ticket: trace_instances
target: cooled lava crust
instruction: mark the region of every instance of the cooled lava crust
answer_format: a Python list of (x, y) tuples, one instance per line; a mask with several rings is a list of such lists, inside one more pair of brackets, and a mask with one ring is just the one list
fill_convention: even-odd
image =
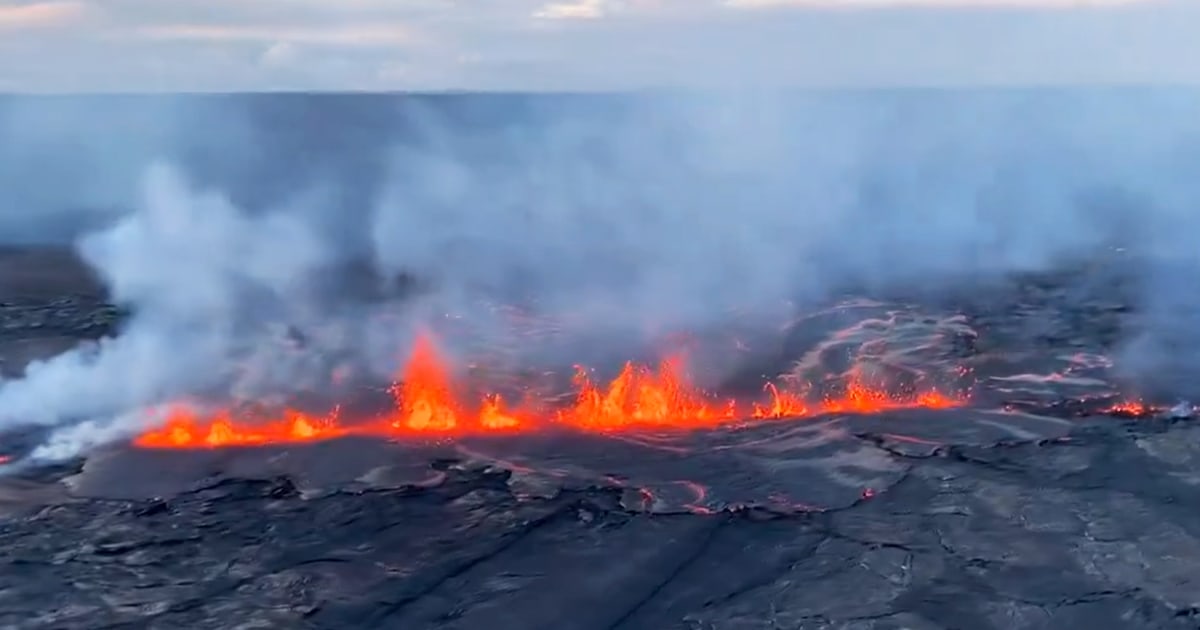
[[(1114, 382), (1108, 357), (1128, 309), (1120, 284), (1088, 282), (1068, 273), (1016, 279), (976, 300), (844, 302), (832, 319), (798, 325), (787, 350), (794, 362), (859, 320), (892, 321), (872, 328), (895, 346), (919, 347), (921, 364), (971, 374), (970, 397), (954, 408), (822, 409), (817, 413), (689, 427), (631, 427), (589, 432), (575, 427), (418, 440), (355, 434), (296, 442), (165, 449), (118, 443), (63, 465), (16, 467), (0, 480), (0, 626), (7, 628), (453, 628), (466, 629), (805, 628), (822, 629), (1197, 628), (1200, 620), (1200, 431), (1186, 413), (1167, 413), (1172, 401), (1134, 401)], [(3, 307), (3, 344), (10, 367), (110, 328), (120, 315), (87, 292), (71, 270), (60, 270), (61, 292), (28, 296)], [(43, 432), (4, 435), (3, 453), (16, 461), (47, 437)]]

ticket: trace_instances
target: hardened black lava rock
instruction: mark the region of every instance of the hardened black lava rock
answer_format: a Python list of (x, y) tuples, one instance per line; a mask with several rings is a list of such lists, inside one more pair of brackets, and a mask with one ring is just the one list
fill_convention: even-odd
[[(1200, 619), (1200, 426), (1106, 423), (1082, 425), (1064, 439), (942, 447), (935, 452), (909, 453), (863, 435), (861, 448), (880, 449), (905, 470), (889, 485), (869, 490), (849, 506), (822, 511), (782, 513), (761, 508), (657, 514), (629, 508), (614, 489), (572, 488), (541, 498), (514, 492), (508, 471), (450, 467), (440, 485), (373, 491), (344, 491), (306, 497), (288, 478), (222, 479), (170, 497), (132, 501), (41, 497), (48, 504), (31, 512), (8, 511), (0, 522), (0, 626), (16, 629), (179, 628), (432, 628), (483, 629), (835, 628), (839, 629), (1196, 628)], [(14, 505), (20, 492), (8, 487), (5, 498)]]
[(115, 450), (105, 468), (101, 453), (58, 467), (27, 467), (0, 478), (0, 626), (16, 630), (134, 628), (438, 628), (468, 630), (802, 629), (821, 630), (1200, 629), (1200, 429), (1191, 418), (1104, 414), (1114, 400), (1105, 352), (1125, 306), (1113, 297), (1040, 280), (983, 299), (1001, 309), (936, 307), (928, 318), (916, 307), (843, 310), (875, 318), (852, 348), (837, 318), (822, 320), (843, 345), (826, 350), (873, 348), (876, 358), (967, 368), (977, 381), (973, 405), (992, 409), (827, 418), (667, 441), (660, 436), (544, 439), (539, 449), (514, 437), (503, 452), (483, 443), (443, 444), (425, 454), (360, 444), (182, 453)]
[(124, 310), (105, 301), (85, 296), (66, 296), (46, 302), (0, 303), (0, 335), (12, 338), (25, 338), (49, 336), (70, 336), (80, 338), (97, 338), (113, 333), (127, 314)]

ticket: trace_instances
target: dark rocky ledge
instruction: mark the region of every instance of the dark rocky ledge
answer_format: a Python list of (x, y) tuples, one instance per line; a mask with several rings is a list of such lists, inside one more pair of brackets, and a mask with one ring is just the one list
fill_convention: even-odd
[(813, 512), (729, 508), (708, 513), (656, 513), (628, 505), (619, 489), (578, 486), (539, 497), (515, 491), (512, 473), (498, 468), (434, 462), (435, 483), (400, 484), (392, 489), (341, 490), (307, 497), (289, 476), (248, 479), (217, 476), (167, 498), (119, 501), (49, 494), (43, 481), (9, 479), (3, 491), (7, 514), (0, 526), (0, 625), (7, 628), (564, 628), (568, 629), (699, 628), (925, 629), (1194, 628), (1200, 626), (1200, 436), (1200, 427), (1184, 422), (1103, 420), (1081, 421), (1062, 437), (923, 449), (893, 448), (882, 435), (864, 434), (854, 438), (886, 452), (903, 470), (887, 487), (865, 492), (848, 506)]
[(46, 301), (0, 302), (0, 337), (19, 338), (65, 336), (79, 338), (96, 338), (112, 333), (125, 314), (121, 309), (101, 299), (80, 295), (61, 297)]
[(18, 376), (29, 361), (47, 358), (77, 344), (81, 339), (94, 339), (113, 334), (126, 316), (126, 312), (110, 303), (101, 283), (70, 248), (48, 247), (0, 247), (0, 376), (11, 377)]
[[(891, 363), (914, 357), (927, 367), (966, 366), (978, 381), (976, 409), (825, 418), (679, 436), (644, 435), (607, 438), (555, 435), (423, 445), (346, 440), (303, 446), (183, 452), (133, 450), (119, 445), (62, 466), (15, 469), (0, 477), (0, 627), (17, 629), (196, 628), (392, 628), (609, 630), (662, 629), (950, 630), (1200, 628), (1200, 427), (1195, 419), (1128, 419), (1100, 413), (1116, 387), (1102, 356), (1120, 336), (1126, 301), (1096, 282), (1024, 280), (1015, 291), (989, 293), (969, 306), (921, 308), (853, 307), (814, 323), (808, 333), (830, 356), (887, 338)], [(25, 325), (19, 340), (74, 340), (87, 325), (43, 325), (59, 336), (37, 336)], [(19, 457), (46, 436), (10, 434), (0, 452)], [(858, 337), (828, 333), (863, 316), (876, 318)], [(77, 303), (53, 301), (86, 290), (37, 298), (70, 311)], [(18, 364), (16, 340), (0, 355)], [(71, 315), (50, 313), (44, 321), (78, 321)]]

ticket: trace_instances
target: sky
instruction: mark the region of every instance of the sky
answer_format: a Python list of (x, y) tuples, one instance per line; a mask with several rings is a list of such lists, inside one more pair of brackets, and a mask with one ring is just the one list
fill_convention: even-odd
[(1197, 83), (1200, 73), (1200, 0), (0, 0), (0, 90), (46, 92), (289, 90), (597, 90), (672, 87), (839, 87), (1150, 83)]

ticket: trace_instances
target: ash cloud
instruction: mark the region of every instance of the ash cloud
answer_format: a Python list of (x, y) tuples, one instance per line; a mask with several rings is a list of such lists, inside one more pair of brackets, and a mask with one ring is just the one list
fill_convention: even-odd
[[(93, 437), (55, 441), (55, 454), (137, 425), (138, 408), (190, 396), (267, 399), (336, 388), (333, 372), (384, 378), (397, 367), (415, 328), (457, 317), (450, 350), (464, 357), (503, 346), (520, 364), (555, 365), (633, 357), (664, 333), (776, 320), (843, 287), (931, 286), (1023, 270), (1040, 270), (1121, 242), (1146, 256), (1139, 330), (1124, 355), (1134, 377), (1156, 374), (1164, 365), (1183, 375), (1194, 366), (1167, 350), (1200, 341), (1195, 325), (1200, 302), (1186, 287), (1196, 268), (1197, 192), (1191, 164), (1199, 147), (1195, 91), (1011, 91), (700, 94), (571, 97), (461, 96), (445, 97), (319, 96), (143, 98), (134, 110), (65, 99), (57, 115), (42, 119), (31, 104), (8, 100), (0, 126), (20, 142), (5, 149), (0, 171), (7, 184), (0, 232), (8, 242), (68, 238), (136, 316), (118, 337), (30, 366), (25, 377), (0, 384), (0, 425), (70, 425)], [(514, 325), (494, 307), (513, 302), (559, 323), (558, 337), (513, 343)], [(415, 278), (420, 292), (397, 292), (401, 278)]]

